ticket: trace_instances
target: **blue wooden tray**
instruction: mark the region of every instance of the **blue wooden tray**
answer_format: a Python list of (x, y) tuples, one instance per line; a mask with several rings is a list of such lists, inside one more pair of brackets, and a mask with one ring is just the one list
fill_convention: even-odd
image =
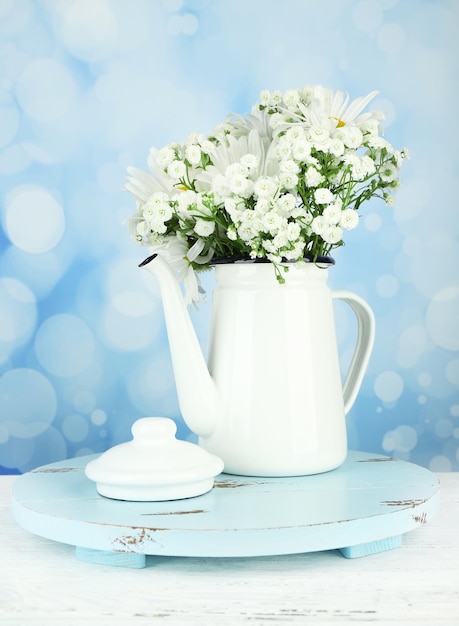
[(349, 453), (346, 461), (338, 470), (314, 476), (287, 478), (255, 478), (222, 474), (216, 477), (214, 488), (206, 494), (191, 499), (154, 503), (116, 501), (99, 495), (93, 482), (86, 478), (84, 468), (94, 455), (46, 465), (19, 477), (13, 485), (12, 503), (13, 515), (21, 526), (34, 534), (75, 546), (77, 557), (85, 561), (132, 567), (145, 567), (146, 555), (221, 557), (276, 555), (339, 549), (344, 556), (350, 558), (366, 555), (401, 546), (401, 535), (424, 524), (436, 514), (439, 504), (439, 485), (436, 476), (425, 468), (390, 458), (356, 451)]

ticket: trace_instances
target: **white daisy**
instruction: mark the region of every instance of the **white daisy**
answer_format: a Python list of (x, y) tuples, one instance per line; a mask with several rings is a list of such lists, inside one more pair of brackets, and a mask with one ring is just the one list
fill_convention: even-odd
[(187, 240), (178, 234), (176, 236), (164, 237), (159, 244), (152, 246), (151, 252), (159, 254), (164, 258), (176, 275), (178, 280), (183, 282), (185, 290), (184, 298), (187, 305), (193, 304), (194, 305), (203, 300), (204, 293), (199, 279), (192, 265), (193, 262), (203, 264), (208, 263), (213, 253), (208, 254), (204, 257), (200, 256), (205, 244), (203, 240), (199, 239), (189, 248)]
[(349, 95), (341, 91), (334, 92), (319, 85), (314, 88), (310, 111), (311, 123), (316, 123), (321, 125), (325, 124), (331, 129), (351, 124), (357, 126), (372, 117), (374, 113), (368, 113), (362, 116), (360, 114), (376, 96), (379, 92), (374, 90), (366, 96), (357, 98), (349, 104)]

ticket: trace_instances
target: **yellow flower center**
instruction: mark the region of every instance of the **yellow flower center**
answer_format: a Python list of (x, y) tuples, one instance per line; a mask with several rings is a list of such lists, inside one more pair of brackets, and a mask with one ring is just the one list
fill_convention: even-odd
[(188, 189), (188, 187), (184, 185), (177, 185), (177, 189), (181, 190), (182, 191), (187, 191)]
[(340, 128), (345, 126), (345, 122), (339, 118), (334, 116), (329, 119), (333, 119), (337, 121), (337, 128)]

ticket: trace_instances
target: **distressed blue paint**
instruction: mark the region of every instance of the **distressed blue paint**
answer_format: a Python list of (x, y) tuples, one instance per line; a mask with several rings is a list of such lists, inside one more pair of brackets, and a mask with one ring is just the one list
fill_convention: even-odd
[(84, 467), (93, 456), (51, 464), (19, 477), (13, 487), (13, 514), (18, 523), (31, 532), (44, 537), (99, 552), (78, 551), (78, 556), (93, 562), (109, 562), (102, 552), (179, 556), (254, 556), (311, 552), (339, 548), (346, 557), (360, 556), (396, 547), (401, 535), (425, 523), (436, 514), (439, 502), (439, 487), (437, 477), (425, 468), (409, 463), (361, 452), (350, 452), (346, 461), (339, 469), (321, 475), (289, 478), (252, 478), (221, 474), (216, 478), (213, 490), (201, 496), (184, 500), (155, 503), (115, 501), (99, 496), (94, 483), (85, 478)]

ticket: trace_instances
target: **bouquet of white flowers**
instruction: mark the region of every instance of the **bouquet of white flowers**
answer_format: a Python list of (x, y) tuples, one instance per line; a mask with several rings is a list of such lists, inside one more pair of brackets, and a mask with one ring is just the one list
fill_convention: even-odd
[(245, 259), (271, 261), (279, 281), (284, 282), (283, 269), (287, 269), (287, 263), (306, 259), (315, 262), (343, 244), (344, 231), (358, 226), (360, 205), (375, 196), (384, 199), (387, 204), (393, 204), (392, 192), (399, 186), (398, 172), (407, 150), (397, 151), (382, 136), (383, 113), (378, 111), (361, 113), (378, 92), (349, 102), (349, 96), (315, 84), (298, 90), (262, 92), (251, 113), (244, 116), (231, 115), (207, 137), (192, 133), (184, 144), (172, 143), (161, 149), (150, 151), (148, 162), (151, 174), (131, 167), (126, 188), (137, 198), (137, 211), (130, 221), (131, 234), (138, 244), (151, 246), (151, 251), (162, 255), (185, 283), (186, 300), (190, 303), (200, 300), (200, 283), (196, 271), (207, 269), (214, 263), (223, 259), (229, 262)]

